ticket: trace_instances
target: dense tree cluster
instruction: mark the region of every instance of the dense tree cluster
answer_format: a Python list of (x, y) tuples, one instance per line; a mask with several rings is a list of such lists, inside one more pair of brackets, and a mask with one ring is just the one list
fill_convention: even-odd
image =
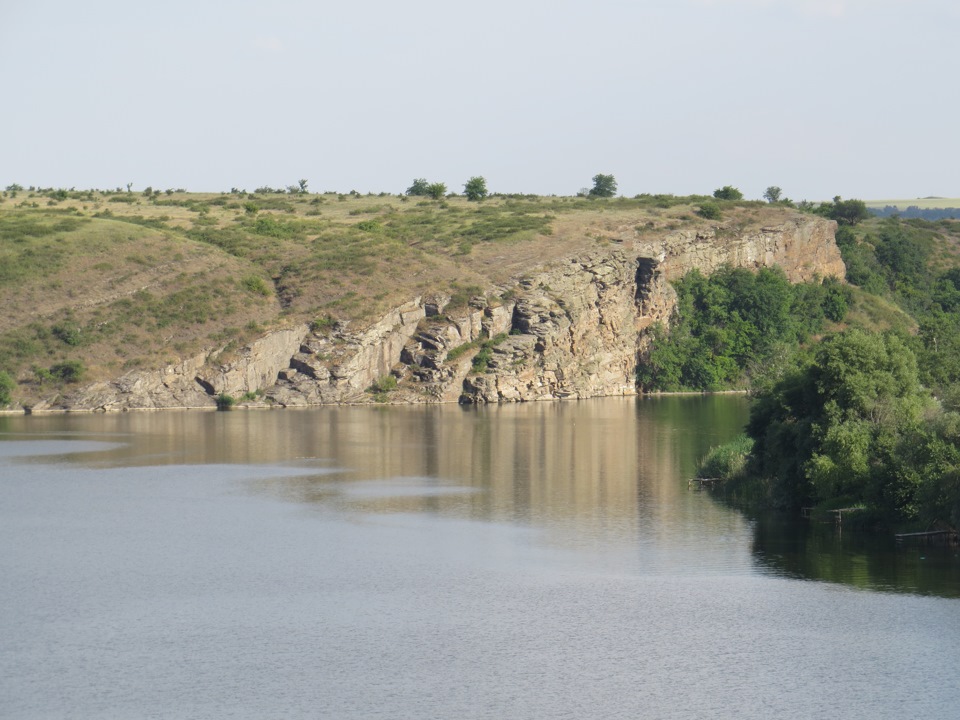
[(747, 433), (755, 440), (749, 473), (769, 480), (768, 493), (773, 505), (791, 509), (803, 505), (837, 507), (861, 506), (885, 524), (917, 520), (929, 525), (944, 523), (960, 525), (960, 415), (938, 404), (921, 385), (915, 355), (902, 339), (893, 334), (871, 333), (856, 329), (827, 338), (810, 358), (801, 361), (767, 391), (760, 393), (753, 404)]
[(813, 349), (795, 349), (769, 361), (753, 381), (753, 401), (747, 441), (717, 449), (713, 472), (732, 477), (726, 486), (732, 495), (752, 495), (778, 507), (861, 507), (866, 519), (886, 526), (907, 524), (919, 527), (960, 526), (960, 267), (944, 268), (934, 260), (936, 235), (957, 232), (952, 224), (893, 218), (871, 225), (867, 231), (854, 230), (851, 222), (841, 225), (836, 237), (847, 266), (847, 279), (868, 292), (894, 302), (917, 322), (918, 332), (849, 330), (826, 338)]
[(835, 280), (794, 285), (789, 282), (782, 270), (765, 268), (755, 273), (742, 268), (722, 268), (707, 278), (695, 270), (675, 284), (679, 302), (668, 335), (662, 327), (655, 328), (652, 351), (638, 370), (638, 380), (643, 390), (713, 390), (747, 385), (749, 369), (767, 365), (785, 346), (791, 346), (822, 329), (825, 319), (841, 320), (847, 309), (847, 290)]

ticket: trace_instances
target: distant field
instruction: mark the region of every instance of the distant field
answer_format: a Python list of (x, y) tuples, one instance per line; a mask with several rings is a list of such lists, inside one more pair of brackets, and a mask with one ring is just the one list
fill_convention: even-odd
[(883, 208), (887, 206), (894, 206), (902, 210), (913, 206), (924, 209), (960, 208), (960, 198), (926, 197), (928, 198), (866, 200), (865, 203), (868, 208)]

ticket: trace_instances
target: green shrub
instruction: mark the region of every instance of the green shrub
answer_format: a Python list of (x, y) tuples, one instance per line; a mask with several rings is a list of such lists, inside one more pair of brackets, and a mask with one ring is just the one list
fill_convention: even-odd
[(378, 394), (383, 393), (387, 393), (396, 389), (398, 385), (396, 377), (391, 374), (388, 374), (376, 380), (370, 387), (370, 391)]
[(221, 411), (227, 411), (232, 409), (236, 403), (236, 399), (231, 395), (224, 393), (220, 393), (216, 398), (217, 409)]
[(447, 188), (445, 184), (441, 182), (432, 183), (427, 187), (426, 194), (435, 200), (441, 199), (447, 193)]
[(4, 371), (0, 371), (0, 407), (5, 407), (11, 404), (12, 400), (12, 392), (15, 386), (14, 380)]
[(737, 201), (743, 199), (743, 195), (741, 191), (733, 186), (728, 185), (717, 189), (713, 193), (713, 195), (716, 199)]
[(251, 275), (244, 278), (241, 282), (243, 288), (253, 293), (266, 297), (272, 295), (272, 290), (266, 281), (261, 277), (255, 275)]
[(753, 448), (753, 439), (746, 434), (742, 434), (730, 442), (712, 448), (701, 462), (696, 475), (703, 478), (729, 479), (742, 473), (746, 466), (748, 458)]
[(715, 220), (721, 219), (722, 215), (720, 208), (716, 203), (708, 201), (702, 203), (697, 211), (698, 215), (706, 219)]
[(257, 235), (282, 239), (291, 238), (296, 234), (297, 230), (296, 226), (291, 223), (279, 221), (271, 215), (266, 215), (262, 216), (258, 216), (251, 230)]
[(382, 223), (376, 220), (365, 220), (357, 223), (356, 226), (361, 231), (374, 233), (378, 232), (383, 229)]
[(62, 382), (69, 383), (75, 383), (80, 381), (84, 375), (85, 369), (83, 363), (79, 361), (65, 361), (51, 366), (49, 370), (49, 375), (53, 378)]
[(473, 359), (472, 368), (472, 372), (481, 373), (486, 371), (493, 354), (493, 348), (507, 339), (508, 335), (503, 332), (482, 343), (480, 350)]
[(322, 317), (317, 318), (310, 323), (310, 329), (315, 333), (325, 334), (333, 330), (337, 322), (332, 316), (327, 315)]
[(52, 325), (51, 333), (65, 344), (72, 346), (78, 346), (82, 344), (83, 338), (81, 328), (74, 323), (66, 321)]
[(446, 361), (452, 361), (469, 351), (474, 349), (478, 346), (476, 342), (467, 342), (469, 343), (464, 343), (448, 351), (446, 357)]

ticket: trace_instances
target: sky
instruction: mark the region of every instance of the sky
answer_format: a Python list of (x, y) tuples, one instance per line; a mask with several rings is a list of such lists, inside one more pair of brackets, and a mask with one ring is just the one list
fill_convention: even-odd
[(622, 195), (645, 193), (704, 194), (730, 184), (756, 199), (773, 184), (794, 200), (915, 198), (929, 196), (960, 197), (960, 3), (952, 0), (497, 0), (467, 3), (450, 0), (271, 0), (204, 0), (133, 3), (128, 0), (0, 0), (0, 186), (182, 188), (197, 192), (289, 186), (307, 178), (309, 191), (401, 192), (420, 176), (460, 193), (469, 177), (482, 175), (493, 192), (571, 195), (588, 186), (596, 173), (614, 174)]

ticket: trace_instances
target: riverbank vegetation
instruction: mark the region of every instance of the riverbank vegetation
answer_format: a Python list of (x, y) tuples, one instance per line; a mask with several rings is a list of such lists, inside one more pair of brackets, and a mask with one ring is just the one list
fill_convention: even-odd
[[(816, 344), (789, 346), (755, 373), (751, 414), (746, 437), (709, 455), (700, 473), (725, 478), (718, 490), (740, 505), (757, 504), (795, 511), (808, 506), (813, 512), (857, 507), (859, 522), (876, 526), (906, 526), (919, 528), (960, 527), (960, 224), (954, 221), (932, 222), (889, 218), (841, 228), (837, 237), (857, 299), (875, 298), (874, 308), (886, 305), (892, 322), (865, 327), (849, 312), (846, 322)], [(718, 466), (716, 458), (728, 458)]]

